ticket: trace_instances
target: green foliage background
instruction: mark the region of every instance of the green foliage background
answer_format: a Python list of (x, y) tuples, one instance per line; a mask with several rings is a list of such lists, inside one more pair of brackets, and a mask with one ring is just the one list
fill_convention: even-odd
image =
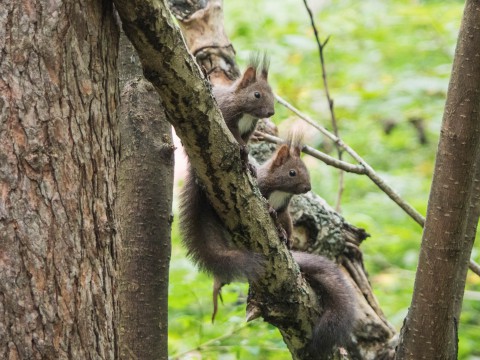
[[(445, 97), (463, 6), (463, 1), (364, 1), (343, 0), (339, 1), (310, 1), (321, 38), (331, 37), (325, 51), (330, 91), (334, 100), (341, 138), (362, 156), (407, 201), (425, 215)], [(212, 280), (198, 272), (186, 258), (176, 229), (174, 230), (171, 268), (169, 318), (170, 355), (172, 359), (291, 359), (277, 329), (259, 320), (251, 324), (244, 324), (244, 306), (247, 289), (246, 284), (232, 284), (224, 289), (224, 304), (220, 309), (215, 325), (210, 324)], [(271, 58), (270, 80), (276, 92), (325, 126), (331, 128), (330, 117), (324, 93), (318, 52), (308, 16), (301, 0), (267, 1), (244, 0), (240, 1), (226, 0), (224, 6), (227, 32), (236, 49), (239, 62), (245, 64), (252, 50), (267, 50)], [(410, 303), (422, 229), (365, 177), (347, 173), (341, 211), (350, 223), (366, 229), (372, 236), (361, 246), (374, 291), (387, 317), (396, 328), (400, 329)], [(460, 328), (460, 359), (480, 359), (480, 279), (469, 272)], [(306, 159), (312, 174), (313, 190), (334, 205), (338, 189), (338, 172), (313, 159)], [(288, 111), (277, 104), (274, 120), (281, 129), (299, 125)], [(335, 155), (331, 145), (313, 130), (308, 129), (307, 142)], [(428, 142), (425, 146), (419, 143), (416, 130), (408, 120), (413, 117), (423, 118)], [(386, 121), (393, 121), (397, 124), (390, 135), (385, 134), (383, 126)], [(478, 241), (473, 254), (475, 261), (480, 261)]]

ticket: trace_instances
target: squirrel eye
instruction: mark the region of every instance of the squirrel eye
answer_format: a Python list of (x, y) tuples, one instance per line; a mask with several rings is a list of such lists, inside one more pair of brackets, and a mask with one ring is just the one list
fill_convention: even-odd
[(261, 97), (261, 94), (259, 92), (255, 92), (254, 95), (257, 99)]
[(296, 171), (292, 169), (292, 170), (289, 171), (289, 175), (292, 177), (296, 176)]

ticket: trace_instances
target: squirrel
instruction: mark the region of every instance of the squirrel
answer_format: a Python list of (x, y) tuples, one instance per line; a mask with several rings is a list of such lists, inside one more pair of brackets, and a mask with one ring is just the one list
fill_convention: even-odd
[(290, 240), (293, 229), (292, 221), (288, 211), (289, 203), (293, 195), (306, 193), (311, 190), (310, 179), (308, 170), (300, 157), (300, 138), (292, 135), (286, 144), (282, 144), (271, 157), (260, 166), (257, 165), (257, 183), (262, 194), (268, 201), (271, 207), (270, 211), (275, 213), (278, 221), (286, 234), (281, 234), (287, 241), (287, 245), (290, 249)]
[[(226, 228), (209, 202), (204, 190), (197, 181), (193, 168), (189, 164), (183, 189), (180, 195), (180, 228), (183, 243), (187, 249), (187, 254), (202, 271), (212, 274), (214, 278), (213, 300), (214, 306), (212, 317), (212, 323), (216, 313), (218, 297), (222, 286), (236, 280), (254, 281), (263, 271), (263, 256), (234, 246), (232, 240), (232, 235)], [(249, 166), (246, 144), (254, 131), (257, 121), (261, 118), (271, 117), (274, 113), (274, 96), (268, 81), (268, 75), (269, 61), (265, 54), (262, 59), (257, 55), (251, 58), (248, 66), (240, 78), (235, 81), (229, 86), (214, 86), (212, 91), (227, 126), (239, 144), (244, 164)], [(255, 170), (251, 166), (250, 171), (255, 175)]]
[(247, 68), (239, 79), (235, 81), (229, 86), (216, 85), (212, 89), (213, 94), (221, 111), (227, 126), (238, 143), (239, 143), (244, 163), (249, 165), (248, 158), (248, 151), (246, 145), (254, 131), (258, 120), (262, 118), (268, 118), (274, 115), (274, 94), (268, 82), (269, 58), (264, 54), (262, 60), (257, 53), (251, 57)]
[[(296, 251), (292, 251), (292, 256), (299, 266), (307, 281), (318, 295), (324, 311), (316, 322), (309, 351), (322, 358), (332, 352), (335, 345), (340, 346), (347, 346), (355, 317), (354, 296), (349, 285), (335, 263), (323, 256)], [(287, 143), (280, 146), (271, 158), (257, 168), (257, 182), (262, 195), (267, 199), (277, 214), (277, 219), (285, 229), (287, 240), (290, 244), (292, 232), (292, 222), (288, 209), (289, 203), (294, 194), (307, 193), (311, 188), (308, 170), (300, 157), (301, 150), (300, 139), (291, 137)]]

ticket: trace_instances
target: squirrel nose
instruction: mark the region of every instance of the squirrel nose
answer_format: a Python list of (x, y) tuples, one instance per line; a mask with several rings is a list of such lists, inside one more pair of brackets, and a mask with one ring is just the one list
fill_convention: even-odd
[(275, 113), (275, 111), (273, 110), (267, 112), (267, 117), (270, 117), (274, 115)]
[(305, 193), (311, 190), (311, 185), (309, 184), (304, 186), (304, 191)]

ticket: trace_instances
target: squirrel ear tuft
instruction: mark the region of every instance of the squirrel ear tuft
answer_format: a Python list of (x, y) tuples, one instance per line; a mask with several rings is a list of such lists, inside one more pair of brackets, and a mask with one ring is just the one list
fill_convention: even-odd
[(301, 151), (303, 147), (302, 140), (303, 138), (303, 134), (297, 131), (292, 131), (294, 132), (290, 132), (288, 138), (287, 142), (291, 151), (292, 156), (299, 157), (301, 153)]
[(261, 75), (263, 79), (268, 80), (268, 73), (270, 62), (270, 60), (267, 54), (265, 52), (263, 55), (261, 71)]
[(292, 154), (296, 157), (299, 157), (301, 153), (301, 146), (297, 145), (298, 146), (293, 146), (292, 150)]
[(286, 161), (290, 155), (289, 151), (289, 147), (287, 144), (283, 144), (277, 151), (275, 155), (274, 154), (275, 158), (273, 162), (273, 166), (276, 167), (283, 165)]
[(261, 75), (264, 80), (268, 80), (268, 69), (266, 69), (262, 68), (261, 73)]
[(243, 89), (247, 87), (256, 81), (256, 69), (252, 67), (248, 67), (243, 74), (237, 86), (237, 90), (239, 89)]

